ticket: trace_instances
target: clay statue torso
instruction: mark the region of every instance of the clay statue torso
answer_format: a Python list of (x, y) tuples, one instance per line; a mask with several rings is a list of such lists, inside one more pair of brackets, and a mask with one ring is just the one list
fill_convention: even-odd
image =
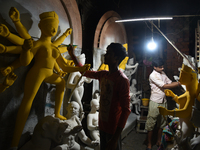
[(45, 44), (40, 41), (38, 41), (34, 42), (33, 54), (34, 52), (35, 54), (35, 65), (36, 65), (42, 68), (46, 68), (53, 69), (54, 65), (54, 64), (56, 60), (59, 56), (60, 55), (59, 51), (52, 43), (48, 43), (46, 42)]
[(99, 113), (97, 112), (93, 114), (89, 114), (92, 119), (92, 123), (94, 126), (98, 126), (98, 117)]

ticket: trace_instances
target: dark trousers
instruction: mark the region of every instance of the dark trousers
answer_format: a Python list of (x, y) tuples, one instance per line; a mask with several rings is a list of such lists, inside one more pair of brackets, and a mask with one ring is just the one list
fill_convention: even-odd
[[(106, 133), (100, 130), (100, 150), (105, 150), (106, 148), (106, 146), (108, 142), (112, 137), (114, 135)], [(118, 141), (118, 144), (116, 150), (122, 150), (121, 145), (121, 135)]]

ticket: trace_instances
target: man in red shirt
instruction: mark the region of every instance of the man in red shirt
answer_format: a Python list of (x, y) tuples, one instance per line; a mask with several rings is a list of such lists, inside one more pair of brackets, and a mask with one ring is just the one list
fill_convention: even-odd
[[(98, 79), (100, 83), (100, 98), (99, 119), (100, 141), (100, 150), (121, 150), (121, 140), (120, 136), (123, 129), (126, 123), (128, 117), (131, 111), (129, 105), (130, 107), (129, 87), (130, 89), (129, 81), (125, 74), (118, 69), (118, 66), (122, 60), (126, 57), (126, 50), (121, 44), (117, 43), (111, 43), (107, 48), (107, 52), (104, 57), (104, 63), (109, 66), (109, 71), (104, 70), (100, 71), (86, 71), (84, 76), (95, 79)], [(67, 48), (69, 52), (76, 65), (81, 66), (81, 65), (77, 60), (73, 53), (73, 47), (71, 46)]]

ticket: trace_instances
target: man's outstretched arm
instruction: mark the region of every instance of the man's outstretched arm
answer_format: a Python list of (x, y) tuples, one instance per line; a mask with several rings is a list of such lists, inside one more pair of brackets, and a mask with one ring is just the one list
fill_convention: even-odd
[(68, 52), (74, 62), (76, 66), (83, 66), (78, 60), (74, 54), (74, 48), (71, 44), (67, 47), (68, 51)]

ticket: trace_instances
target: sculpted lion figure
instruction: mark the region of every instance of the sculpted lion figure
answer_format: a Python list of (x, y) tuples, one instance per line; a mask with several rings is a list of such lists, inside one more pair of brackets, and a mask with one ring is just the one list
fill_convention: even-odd
[(68, 125), (68, 124), (64, 122), (60, 122), (60, 120), (51, 116), (46, 116), (38, 122), (34, 129), (34, 131), (31, 140), (27, 142), (24, 146), (23, 146), (18, 150), (50, 150), (51, 146), (51, 143), (54, 142), (58, 143), (62, 141), (64, 131), (67, 129)]

